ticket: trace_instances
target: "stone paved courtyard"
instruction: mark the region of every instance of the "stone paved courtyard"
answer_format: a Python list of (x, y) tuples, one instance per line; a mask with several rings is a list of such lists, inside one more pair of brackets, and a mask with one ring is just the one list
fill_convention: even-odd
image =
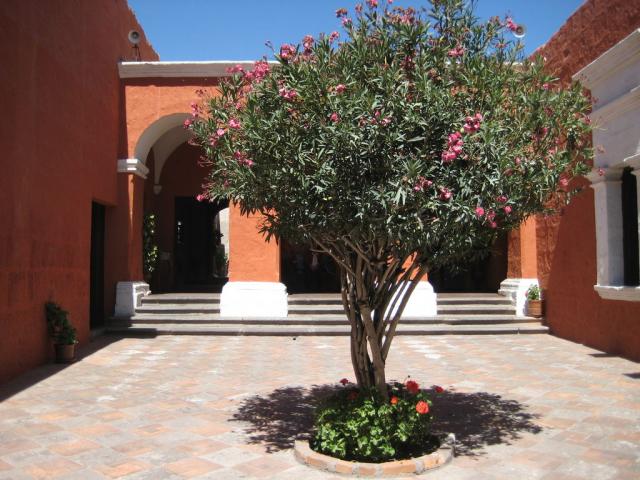
[[(148, 339), (121, 339), (103, 336), (84, 351), (82, 360), (65, 368), (53, 365), (39, 368), (0, 389), (0, 479), (60, 478), (88, 480), (102, 478), (157, 479), (207, 478), (216, 479), (302, 479), (345, 478), (319, 472), (297, 464), (290, 449), (293, 437), (305, 433), (310, 402), (342, 377), (351, 377), (347, 338), (175, 337)], [(457, 336), (397, 338), (388, 365), (389, 377), (402, 380), (409, 374), (424, 386), (443, 385), (447, 392), (433, 397), (438, 429), (455, 432), (460, 442), (459, 453), (452, 464), (424, 476), (430, 479), (640, 479), (640, 365), (547, 335), (515, 336)]]

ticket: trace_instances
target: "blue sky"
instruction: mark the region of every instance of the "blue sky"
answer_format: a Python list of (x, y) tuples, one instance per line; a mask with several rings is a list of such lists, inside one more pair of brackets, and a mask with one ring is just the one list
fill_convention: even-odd
[[(283, 43), (297, 43), (306, 34), (316, 35), (321, 32), (341, 31), (334, 13), (337, 8), (344, 7), (352, 11), (357, 0), (129, 0), (130, 5), (144, 29), (147, 36), (163, 61), (187, 60), (252, 60), (271, 55), (264, 42), (270, 41), (277, 46)], [(525, 53), (530, 53), (549, 39), (575, 10), (582, 4), (584, 0), (477, 0), (476, 13), (482, 18), (498, 15), (510, 14), (516, 22), (526, 25), (527, 33), (524, 39)], [(395, 0), (394, 5), (419, 7), (426, 4), (425, 0)]]

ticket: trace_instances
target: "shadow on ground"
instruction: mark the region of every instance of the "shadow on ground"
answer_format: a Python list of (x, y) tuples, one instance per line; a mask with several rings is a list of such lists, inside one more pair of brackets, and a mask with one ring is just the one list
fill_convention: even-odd
[[(527, 412), (525, 405), (514, 400), (505, 399), (498, 395), (485, 392), (463, 393), (448, 391), (439, 394), (432, 391), (427, 391), (433, 402), (432, 409), (435, 419), (433, 425), (434, 433), (442, 434), (455, 433), (457, 440), (456, 454), (470, 456), (482, 455), (486, 446), (498, 444), (510, 444), (518, 440), (522, 433), (538, 433), (543, 429), (533, 422), (539, 415)], [(320, 385), (309, 388), (299, 387), (286, 387), (278, 389), (264, 396), (257, 395), (244, 400), (231, 420), (246, 423), (245, 431), (248, 435), (250, 444), (263, 444), (267, 452), (272, 452), (292, 448), (295, 439), (309, 439), (312, 430), (314, 405), (337, 390), (338, 386)]]

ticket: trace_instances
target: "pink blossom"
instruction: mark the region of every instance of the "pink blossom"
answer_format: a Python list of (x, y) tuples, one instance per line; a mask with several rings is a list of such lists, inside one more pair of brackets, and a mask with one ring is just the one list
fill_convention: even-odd
[(233, 129), (237, 129), (241, 128), (241, 126), (240, 121), (235, 118), (233, 118), (229, 120), (229, 127)]
[(209, 143), (211, 146), (215, 146), (217, 144), (218, 138), (218, 137), (214, 135), (210, 135), (208, 139)]
[(513, 21), (511, 17), (507, 17), (506, 20), (505, 24), (508, 29), (513, 32), (515, 32), (518, 30), (519, 26)]
[(506, 203), (508, 199), (507, 196), (503, 195), (499, 195), (501, 196), (496, 197), (496, 201), (499, 203)]
[(198, 202), (200, 202), (204, 201), (206, 197), (202, 194), (199, 194), (195, 197)]
[(339, 34), (337, 31), (333, 31), (329, 36), (329, 42), (331, 43), (338, 39), (339, 38)]
[(543, 83), (542, 88), (544, 90), (549, 90), (550, 87), (549, 83)]
[(245, 74), (245, 78), (251, 81), (252, 80), (259, 82), (265, 78), (268, 74), (270, 70), (268, 62), (264, 60), (259, 60), (254, 63), (254, 67), (252, 71)]
[(382, 119), (380, 123), (381, 123), (382, 126), (389, 126), (387, 125), (391, 124), (391, 119), (390, 117), (386, 117)]
[(355, 11), (359, 14), (361, 13), (363, 8), (362, 5), (363, 4), (357, 3), (355, 7)]
[(463, 127), (466, 133), (473, 133), (477, 132), (480, 128), (480, 123), (482, 122), (483, 118), (482, 114), (478, 113), (473, 116), (466, 116), (465, 123)]
[(444, 201), (448, 201), (452, 198), (453, 194), (452, 193), (449, 189), (445, 187), (441, 187), (440, 190), (440, 199)]
[(429, 180), (422, 176), (420, 176), (417, 181), (413, 188), (413, 190), (417, 192), (422, 191), (423, 191), (434, 183), (430, 180)]
[(235, 151), (234, 153), (234, 157), (236, 160), (240, 165), (244, 165), (248, 167), (253, 167), (254, 163), (251, 159), (247, 158), (245, 154), (239, 151)]
[(187, 118), (183, 123), (183, 128), (188, 129), (192, 123), (193, 123), (191, 119)]
[(296, 48), (289, 44), (283, 44), (280, 49), (280, 56), (283, 60), (287, 60), (292, 59), (296, 52)]
[(378, 0), (366, 0), (366, 2), (369, 8), (372, 9), (376, 8), (378, 5)]
[(605, 172), (603, 168), (598, 168), (597, 172), (599, 176), (604, 176)]
[(340, 121), (340, 117), (338, 113), (337, 112), (333, 112), (330, 116), (330, 120), (335, 123), (337, 123)]
[(342, 23), (343, 27), (350, 27), (352, 24), (352, 20), (349, 18), (346, 17), (342, 19)]
[(226, 131), (224, 128), (218, 128), (216, 131), (216, 135), (219, 137), (221, 137), (225, 135)]
[(462, 133), (456, 132), (449, 135), (447, 141), (447, 150), (443, 151), (441, 157), (445, 163), (449, 163), (456, 159), (458, 155), (462, 152), (462, 148), (464, 143), (462, 139)]
[(310, 35), (306, 35), (303, 40), (304, 54), (309, 56), (312, 52), (312, 48), (314, 44), (314, 38)]
[(493, 210), (488, 210), (490, 211), (486, 213), (486, 218), (491, 222), (495, 220), (496, 214)]
[(521, 164), (521, 159), (520, 157), (516, 157), (514, 161), (517, 166)]
[(494, 221), (490, 221), (489, 224), (489, 226), (493, 229), (497, 228), (497, 223)]
[(512, 211), (512, 207), (507, 205), (507, 206), (504, 207), (504, 211), (506, 214), (510, 214)]
[(236, 73), (244, 73), (244, 69), (241, 65), (237, 64), (235, 66), (228, 68), (227, 69), (227, 73), (233, 74)]
[(289, 89), (283, 86), (279, 90), (279, 95), (285, 99), (289, 101), (293, 101), (298, 95), (296, 90), (294, 89)]
[(485, 212), (484, 208), (481, 207), (481, 206), (477, 206), (479, 207), (476, 207), (475, 212), (476, 216), (479, 218), (484, 216)]
[(559, 183), (562, 187), (567, 187), (569, 183), (569, 182), (566, 177), (565, 179), (564, 177), (562, 178), (560, 178)]
[(345, 17), (348, 13), (347, 9), (345, 8), (340, 8), (335, 12), (336, 16), (336, 17), (340, 18)]
[(465, 50), (463, 46), (459, 45), (456, 46), (456, 47), (450, 50), (449, 49), (448, 55), (449, 57), (454, 58), (460, 57), (464, 54)]
[(346, 90), (346, 86), (343, 84), (338, 84), (335, 88), (335, 92), (339, 94), (341, 94)]

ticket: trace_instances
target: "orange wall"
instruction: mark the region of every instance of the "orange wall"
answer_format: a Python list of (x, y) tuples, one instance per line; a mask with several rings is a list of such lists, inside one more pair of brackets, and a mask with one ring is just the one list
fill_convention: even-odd
[[(548, 323), (553, 334), (640, 361), (640, 304), (636, 302), (610, 301), (602, 300), (593, 289), (596, 279), (596, 247), (593, 190), (589, 188), (577, 196), (562, 216), (538, 218), (537, 229), (538, 270), (542, 285), (546, 290), (547, 307), (546, 314)], [(540, 51), (546, 57), (549, 71), (555, 72), (565, 81), (569, 81), (572, 75), (588, 64), (640, 26), (640, 9), (637, 2), (626, 0), (589, 0), (569, 18), (567, 22)]]
[[(0, 134), (3, 149), (0, 188), (0, 326), (4, 333), (0, 337), (0, 382), (48, 360), (51, 348), (46, 332), (43, 305), (49, 299), (56, 301), (70, 312), (70, 319), (78, 329), (81, 341), (87, 341), (89, 330), (89, 277), (91, 200), (112, 206), (106, 212), (115, 211), (118, 200), (116, 165), (120, 133), (120, 84), (117, 67), (118, 59), (132, 59), (132, 51), (127, 39), (128, 30), (141, 28), (124, 0), (3, 0), (0, 4), (0, 58), (4, 74), (0, 76), (0, 100), (4, 117)], [(143, 59), (157, 59), (156, 52), (143, 40), (141, 50)]]

